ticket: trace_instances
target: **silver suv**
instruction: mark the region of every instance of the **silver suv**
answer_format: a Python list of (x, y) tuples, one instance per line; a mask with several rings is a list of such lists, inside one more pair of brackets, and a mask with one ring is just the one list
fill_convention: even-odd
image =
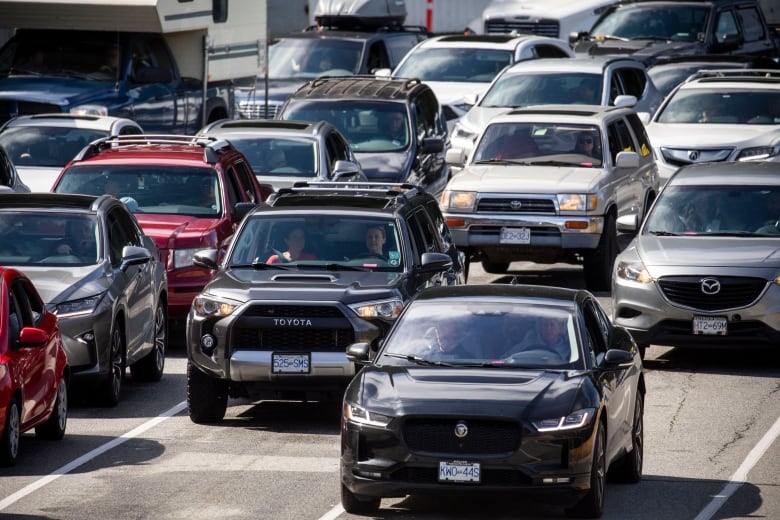
[(658, 172), (644, 128), (635, 111), (627, 107), (607, 107), (591, 105), (547, 105), (514, 110), (493, 118), (478, 137), (473, 155), (464, 164), (465, 150), (452, 147), (447, 153), (446, 161), (464, 169), (449, 181), (441, 199), (441, 206), (456, 245), (469, 259), (481, 260), (483, 268), (490, 273), (504, 273), (512, 261), (584, 263), (586, 286), (593, 291), (609, 289), (612, 266), (618, 251), (616, 218), (629, 213), (643, 215), (658, 192)]

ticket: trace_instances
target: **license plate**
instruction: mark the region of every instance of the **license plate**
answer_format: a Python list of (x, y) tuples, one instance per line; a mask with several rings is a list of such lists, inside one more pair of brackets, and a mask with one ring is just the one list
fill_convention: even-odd
[(693, 316), (693, 335), (727, 335), (727, 320), (725, 317), (709, 316)]
[(310, 353), (298, 354), (274, 353), (272, 355), (272, 373), (310, 373)]
[(439, 465), (439, 482), (455, 482), (480, 483), (480, 463), (474, 463), (455, 461), (441, 461)]
[(530, 244), (531, 235), (530, 228), (509, 228), (505, 227), (501, 228), (500, 239), (500, 243), (505, 244)]

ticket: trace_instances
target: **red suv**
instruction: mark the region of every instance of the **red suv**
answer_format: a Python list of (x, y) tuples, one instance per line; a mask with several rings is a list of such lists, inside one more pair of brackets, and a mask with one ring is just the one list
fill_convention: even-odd
[(227, 141), (174, 135), (131, 135), (127, 136), (113, 136), (93, 142), (67, 164), (55, 182), (52, 191), (60, 193), (111, 194), (123, 201), (133, 213), (146, 234), (154, 238), (167, 271), (169, 292), (169, 316), (174, 322), (185, 318), (193, 299), (212, 277), (213, 271), (192, 265), (193, 252), (206, 248), (215, 248), (223, 253), (246, 210), (240, 203), (259, 203), (272, 191), (257, 181), (246, 158)]

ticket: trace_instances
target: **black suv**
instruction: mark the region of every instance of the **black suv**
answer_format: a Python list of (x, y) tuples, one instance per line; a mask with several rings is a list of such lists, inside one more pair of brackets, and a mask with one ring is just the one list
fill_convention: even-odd
[(244, 218), (225, 259), (217, 266), (217, 250), (203, 250), (195, 255), (194, 264), (219, 271), (194, 302), (187, 319), (188, 393), (189, 417), (195, 422), (218, 422), (224, 417), (228, 397), (307, 399), (340, 398), (347, 383), (355, 375), (355, 365), (346, 358), (346, 347), (354, 342), (369, 342), (376, 348), (409, 299), (426, 286), (463, 284), (463, 256), (455, 247), (435, 197), (409, 184), (301, 183), (278, 191)]
[(277, 118), (287, 120), (325, 120), (336, 126), (349, 141), (362, 168), (369, 180), (379, 182), (420, 184), (435, 195), (442, 190), (449, 176), (449, 167), (444, 160), (444, 151), (448, 143), (447, 123), (440, 105), (432, 89), (418, 79), (402, 79), (348, 76), (319, 78), (303, 85), (282, 106)]

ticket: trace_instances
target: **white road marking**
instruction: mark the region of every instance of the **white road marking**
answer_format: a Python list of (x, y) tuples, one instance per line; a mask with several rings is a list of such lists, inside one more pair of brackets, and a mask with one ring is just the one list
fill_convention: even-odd
[(325, 515), (321, 516), (318, 520), (336, 520), (342, 513), (346, 512), (340, 504), (335, 506), (329, 511)]
[(186, 408), (186, 402), (183, 401), (168, 410), (144, 423), (132, 430), (98, 447), (67, 464), (57, 469), (48, 475), (37, 480), (0, 501), (0, 511), (1, 511), (28, 495), (88, 462), (102, 454), (127, 441), (134, 438), (171, 417), (177, 414)]
[(780, 434), (780, 416), (774, 424), (754, 447), (731, 478), (729, 482), (694, 519), (697, 520), (710, 520), (715, 514), (725, 503), (747, 480), (747, 476), (750, 470), (759, 462), (761, 458)]

